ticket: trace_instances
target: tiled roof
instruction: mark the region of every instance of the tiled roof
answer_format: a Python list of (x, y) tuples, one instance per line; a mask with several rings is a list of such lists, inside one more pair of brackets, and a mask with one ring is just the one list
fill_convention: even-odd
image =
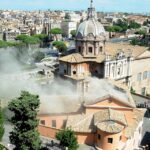
[(136, 58), (142, 54), (149, 49), (147, 48), (149, 47), (138, 46), (134, 46), (127, 43), (106, 43), (105, 49), (108, 53), (109, 54), (112, 56), (115, 56), (119, 50), (123, 50), (126, 56), (129, 56), (130, 53), (132, 53), (132, 55), (135, 59)]
[(105, 59), (105, 55), (100, 55), (94, 58), (84, 58), (81, 54), (77, 53), (73, 53), (75, 54), (71, 54), (60, 58), (59, 60), (62, 61), (72, 63), (76, 63), (91, 62), (95, 62), (100, 63), (104, 61)]
[(74, 131), (79, 132), (94, 132), (95, 128), (93, 121), (93, 114), (89, 115), (86, 115), (82, 114), (84, 115), (80, 115), (72, 116), (68, 117), (67, 123), (66, 127), (71, 127)]
[(110, 133), (119, 133), (123, 130), (125, 126), (122, 125), (116, 122), (112, 121), (104, 121), (106, 122), (102, 122), (97, 124), (97, 128), (101, 130), (102, 131)]
[(107, 121), (111, 121), (111, 120), (119, 122), (124, 125), (126, 126), (127, 124), (124, 114), (124, 113), (114, 110), (109, 108), (109, 109), (104, 110), (97, 112), (99, 113), (94, 114), (94, 124), (96, 125), (101, 122)]
[(111, 133), (117, 133), (123, 130), (123, 129), (127, 124), (124, 114), (114, 110), (110, 109), (105, 109), (107, 110), (104, 110), (94, 114), (80, 115), (72, 116), (68, 117), (67, 123), (66, 127), (71, 127), (74, 131), (79, 132), (94, 132), (96, 128), (96, 127), (103, 131)]
[(98, 113), (94, 114), (94, 123), (97, 127), (99, 129), (106, 132), (111, 133), (118, 133), (122, 131), (127, 124), (125, 117), (126, 116), (122, 113), (118, 111), (111, 109), (107, 109), (105, 110), (99, 111)]

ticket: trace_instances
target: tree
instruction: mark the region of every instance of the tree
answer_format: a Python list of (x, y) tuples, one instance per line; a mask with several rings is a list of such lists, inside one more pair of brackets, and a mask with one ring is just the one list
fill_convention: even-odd
[(39, 39), (43, 42), (47, 42), (48, 40), (48, 35), (44, 34), (36, 34), (32, 36)]
[(59, 28), (53, 28), (55, 29), (51, 29), (50, 32), (52, 34), (56, 34), (54, 35), (58, 34), (62, 34), (63, 33), (61, 29)]
[(34, 53), (33, 56), (35, 62), (39, 62), (43, 59), (45, 58), (45, 54), (42, 52), (38, 51)]
[(146, 35), (146, 31), (144, 30), (138, 30), (140, 31), (136, 31), (135, 34), (137, 34), (145, 36)]
[(67, 47), (65, 43), (62, 41), (56, 41), (51, 44), (59, 50), (59, 52), (63, 52), (67, 51)]
[(133, 93), (134, 95), (135, 91), (131, 85), (130, 91), (132, 95)]
[(2, 109), (0, 107), (0, 141), (1, 141), (4, 134), (4, 121)]
[(148, 20), (144, 21), (143, 25), (146, 26), (150, 24), (150, 20), (146, 19)]
[(74, 38), (76, 37), (76, 30), (73, 30), (69, 33), (73, 36), (71, 37)]
[(140, 40), (136, 38), (133, 38), (130, 43), (132, 45), (140, 45)]
[[(2, 138), (4, 134), (4, 122), (3, 113), (1, 107), (0, 108), (0, 141), (2, 141)], [(4, 146), (3, 148), (3, 145), (0, 144), (0, 150), (3, 150)]]
[(76, 137), (74, 131), (68, 128), (63, 130), (62, 130), (57, 133), (56, 135), (56, 139), (60, 141), (60, 145), (62, 145), (64, 147), (68, 147), (69, 149), (70, 150), (77, 150), (78, 146), (77, 138)]
[(114, 25), (115, 26), (110, 26), (106, 28), (106, 31), (111, 32), (121, 32), (123, 30), (120, 26)]
[(129, 29), (137, 29), (141, 27), (142, 26), (138, 23), (134, 21), (130, 21), (129, 24)]
[(106, 31), (111, 32), (115, 32), (114, 27), (112, 26), (108, 26), (107, 28), (106, 26)]
[(39, 96), (30, 94), (29, 92), (23, 91), (22, 90), (20, 97), (17, 98), (11, 101), (8, 106), (9, 110), (13, 113), (13, 115), (10, 120), (14, 127), (12, 132), (10, 134), (10, 142), (15, 146), (14, 150), (39, 150), (40, 148), (41, 140), (40, 142), (39, 134), (37, 130), (38, 122), (37, 118), (37, 114), (40, 103)]
[(52, 34), (55, 36), (56, 40), (58, 40), (57, 35), (61, 34), (62, 36), (63, 32), (60, 28), (53, 28), (55, 29), (51, 29), (50, 32)]
[(125, 32), (128, 28), (128, 24), (127, 20), (123, 19), (125, 20), (118, 19), (118, 20), (114, 25), (120, 26), (122, 28), (122, 32)]
[(21, 34), (23, 35), (18, 35), (16, 39), (21, 41), (27, 45), (32, 44), (36, 44), (40, 43), (40, 39), (37, 37), (25, 35)]

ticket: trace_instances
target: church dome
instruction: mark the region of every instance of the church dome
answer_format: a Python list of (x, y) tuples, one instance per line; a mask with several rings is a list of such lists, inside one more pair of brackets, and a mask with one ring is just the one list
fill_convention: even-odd
[(89, 9), (88, 7), (88, 15), (86, 20), (79, 25), (77, 32), (77, 38), (80, 37), (85, 37), (89, 35), (93, 35), (94, 37), (99, 36), (105, 36), (105, 30), (103, 26), (100, 22), (98, 22), (96, 15), (95, 8), (93, 6), (93, 0), (91, 0), (91, 5)]
[(77, 36), (79, 35), (83, 37), (85, 37), (89, 35), (89, 34), (93, 34), (95, 36), (104, 36), (105, 34), (105, 30), (102, 24), (95, 19), (89, 19), (87, 20), (86, 20), (79, 25), (77, 32)]

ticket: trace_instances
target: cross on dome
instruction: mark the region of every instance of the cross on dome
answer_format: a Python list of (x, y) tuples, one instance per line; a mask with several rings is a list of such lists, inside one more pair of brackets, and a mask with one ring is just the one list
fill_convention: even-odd
[(93, 6), (93, 0), (90, 0), (90, 8), (88, 8), (88, 19), (94, 19), (95, 17), (95, 8)]
[(93, 8), (93, 0), (91, 0), (91, 8)]

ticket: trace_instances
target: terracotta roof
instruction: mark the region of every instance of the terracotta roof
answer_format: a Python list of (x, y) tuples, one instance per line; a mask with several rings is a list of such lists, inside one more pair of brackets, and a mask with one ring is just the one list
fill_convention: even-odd
[(84, 60), (81, 54), (77, 53), (73, 53), (75, 54), (71, 54), (60, 58), (59, 60), (62, 61), (73, 63), (77, 63), (84, 62)]
[(77, 53), (73, 53), (75, 54), (71, 54), (60, 58), (59, 60), (62, 61), (72, 63), (76, 63), (91, 62), (95, 62), (100, 63), (104, 61), (105, 59), (105, 55), (100, 55), (94, 58), (86, 58), (88, 57), (84, 58), (81, 54)]
[(94, 114), (90, 114), (84, 115), (86, 114), (73, 116), (68, 117), (67, 123), (66, 127), (70, 127), (76, 132), (94, 132), (96, 131), (96, 127), (103, 131), (111, 133), (117, 133), (122, 131), (127, 124), (124, 114), (114, 110), (108, 109), (104, 110)]
[(148, 47), (139, 46), (135, 46), (131, 45), (128, 43), (106, 43), (106, 44), (105, 48), (108, 53), (112, 56), (115, 56), (119, 50), (123, 50), (124, 51), (126, 56), (129, 56), (129, 53), (132, 52), (132, 56), (135, 58), (136, 58), (142, 54), (149, 49), (148, 48)]
[[(109, 94), (107, 95), (106, 95), (102, 97), (98, 98), (94, 101), (86, 103), (85, 106), (89, 106), (98, 102), (104, 101), (104, 100), (112, 98), (128, 106), (132, 108), (135, 108), (136, 106), (134, 101), (132, 100), (134, 99), (126, 99), (126, 102), (124, 99), (120, 99), (120, 98), (114, 96), (114, 95)], [(85, 97), (84, 99), (86, 99)]]
[(109, 109), (104, 110), (100, 111), (99, 112), (94, 114), (94, 124), (96, 125), (102, 122), (113, 121), (118, 122), (123, 125), (126, 126), (127, 124), (124, 113), (114, 110), (109, 108)]
[(93, 121), (93, 114), (87, 115), (86, 115), (82, 114), (84, 115), (80, 115), (72, 116), (68, 117), (67, 123), (66, 127), (71, 127), (74, 131), (79, 132), (92, 132), (96, 129), (95, 128)]
[(101, 130), (102, 131), (109, 133), (120, 133), (124, 128), (124, 126), (120, 124), (116, 123), (118, 122), (110, 121), (104, 121), (106, 122), (102, 122), (97, 125), (97, 128)]

